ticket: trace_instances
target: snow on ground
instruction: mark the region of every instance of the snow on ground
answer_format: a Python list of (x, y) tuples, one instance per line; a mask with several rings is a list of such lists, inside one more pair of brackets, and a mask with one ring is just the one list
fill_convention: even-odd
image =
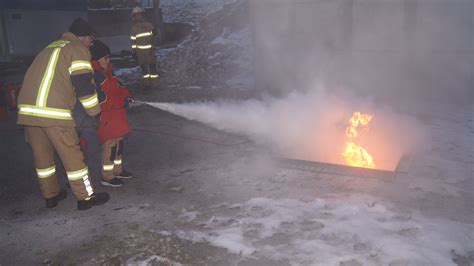
[(166, 23), (171, 23), (176, 22), (183, 23), (187, 23), (195, 25), (203, 18), (209, 14), (218, 10), (222, 9), (223, 6), (227, 4), (236, 2), (238, 0), (161, 0), (160, 5), (163, 14), (163, 18)]
[[(123, 188), (101, 188), (99, 182), (99, 149), (92, 132), (86, 131), (89, 141), (89, 164), (95, 188), (111, 193), (111, 202), (84, 213), (77, 213), (74, 199), (69, 197), (53, 210), (45, 210), (35, 182), (31, 155), (21, 134), (15, 134), (13, 122), (1, 125), (4, 168), (0, 196), (3, 203), (0, 207), (0, 264), (60, 264), (65, 262), (83, 265), (115, 263), (120, 264), (145, 265), (155, 263), (193, 265), (461, 265), (472, 265), (474, 258), (473, 161), (471, 140), (474, 136), (473, 111), (467, 107), (444, 108), (425, 117), (422, 121), (429, 129), (433, 144), (424, 152), (416, 155), (409, 173), (391, 180), (331, 175), (282, 168), (275, 166), (266, 150), (252, 142), (245, 142), (240, 138), (143, 105), (131, 111), (130, 120), (135, 131), (127, 141), (124, 162), (127, 168), (137, 174), (137, 179), (127, 180)], [(164, 132), (160, 135), (138, 130), (142, 128)]]
[(175, 262), (171, 261), (168, 259), (160, 256), (154, 255), (144, 260), (136, 260), (132, 259), (126, 262), (125, 264), (129, 266), (141, 266), (157, 264), (157, 263), (160, 264), (174, 266), (181, 266), (182, 264)]
[[(319, 181), (307, 181), (297, 186), (289, 180), (311, 174), (299, 171), (279, 171), (269, 180), (255, 181), (262, 187), (269, 187), (267, 197), (256, 197), (240, 203), (225, 203), (213, 208), (211, 214), (191, 212), (183, 217), (195, 217), (193, 223), (199, 225), (199, 229), (181, 230), (174, 232), (183, 239), (210, 244), (225, 249), (230, 253), (249, 258), (264, 258), (296, 265), (469, 265), (474, 262), (474, 204), (473, 155), (474, 119), (472, 109), (441, 105), (433, 112), (425, 110), (426, 114), (419, 114), (423, 119), (418, 120), (430, 133), (424, 137), (430, 139), (429, 144), (416, 152), (409, 174), (398, 176), (395, 180), (381, 184), (377, 181), (354, 178), (334, 177), (327, 180), (319, 175), (311, 176)], [(254, 121), (251, 114), (252, 110), (264, 118), (273, 119), (265, 111), (266, 105), (256, 108), (243, 104), (240, 108), (236, 102), (225, 104), (226, 108), (220, 108), (215, 103), (171, 104), (156, 103), (152, 105), (223, 129), (222, 125), (239, 125), (239, 115), (248, 120), (249, 129), (243, 126), (228, 131), (240, 130), (246, 132), (265, 126), (265, 121)], [(336, 191), (314, 187), (314, 197), (308, 197), (302, 187), (325, 183), (337, 187)], [(243, 168), (253, 169), (250, 163), (239, 166), (234, 165), (233, 171), (222, 171), (238, 179)], [(283, 111), (278, 120), (284, 125), (288, 125)], [(285, 128), (271, 127), (280, 134)], [(278, 108), (293, 112), (295, 108)], [(404, 134), (409, 134), (409, 129), (403, 129)], [(325, 197), (318, 196), (318, 191), (322, 193)], [(280, 188), (288, 183), (288, 188)], [(286, 191), (282, 194), (275, 192)]]
[(131, 68), (122, 68), (114, 69), (114, 75), (119, 79), (122, 84), (127, 85), (134, 83), (138, 83), (142, 77), (141, 70), (139, 66)]
[(365, 195), (337, 196), (309, 201), (289, 199), (255, 198), (241, 204), (226, 207), (239, 210), (232, 215), (216, 216), (201, 222), (206, 230), (192, 231), (179, 231), (178, 236), (193, 241), (205, 241), (217, 246), (226, 248), (229, 252), (246, 256), (262, 256), (274, 259), (287, 261), (294, 265), (337, 265), (345, 261), (356, 261), (361, 265), (452, 265), (452, 251), (465, 254), (474, 249), (473, 236), (474, 226), (441, 219), (429, 219), (417, 213), (401, 212), (389, 202)]
[[(259, 265), (265, 264), (304, 265), (471, 265), (474, 261), (474, 209), (473, 150), (474, 126), (473, 110), (468, 107), (439, 106), (435, 111), (422, 114), (412, 113), (429, 133), (426, 140), (429, 144), (425, 149), (418, 151), (408, 174), (402, 175), (391, 181), (331, 176), (292, 170), (280, 169), (269, 173), (262, 169), (255, 171), (252, 166), (259, 165), (260, 161), (247, 158), (239, 159), (229, 165), (210, 168), (195, 174), (208, 177), (198, 192), (213, 195), (229, 195), (212, 206), (182, 208), (177, 216), (184, 225), (168, 231), (181, 239), (222, 248), (244, 261), (257, 261)], [(198, 89), (222, 84), (226, 87), (252, 87), (247, 70), (252, 71), (249, 27), (226, 25), (220, 13), (231, 13), (232, 7), (228, 5), (227, 9), (206, 15), (206, 23), (192, 23), (197, 28), (186, 40), (175, 48), (159, 50), (157, 54), (164, 79), (177, 88)], [(222, 103), (230, 113), (238, 103)], [(209, 108), (209, 103), (195, 103), (202, 108)], [(196, 116), (200, 115), (192, 107), (189, 111)], [(248, 113), (236, 112), (243, 117), (249, 117)], [(177, 16), (175, 22), (184, 22)], [(243, 49), (245, 53), (232, 53)], [(244, 108), (248, 112), (253, 108)]]

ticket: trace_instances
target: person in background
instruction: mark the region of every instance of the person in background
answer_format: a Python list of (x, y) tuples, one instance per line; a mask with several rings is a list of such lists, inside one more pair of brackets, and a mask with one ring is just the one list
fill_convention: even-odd
[(113, 66), (110, 62), (110, 48), (98, 39), (90, 49), (92, 56), (92, 64), (94, 71), (94, 78), (102, 111), (100, 115), (100, 120), (97, 132), (102, 148), (102, 179), (101, 184), (105, 186), (118, 187), (123, 185), (122, 179), (128, 179), (133, 177), (132, 173), (123, 170), (123, 164), (124, 136), (128, 134), (131, 130), (128, 124), (127, 109), (134, 101), (128, 90), (120, 84), (118, 80), (113, 76), (112, 71)]
[(145, 10), (140, 7), (135, 7), (132, 12), (133, 23), (131, 36), (132, 52), (136, 61), (139, 64), (142, 71), (143, 79), (143, 86), (146, 88), (159, 85), (159, 76), (157, 72), (155, 54), (154, 56), (153, 39), (155, 32), (153, 25), (145, 20)]
[(93, 70), (91, 64), (91, 56), (88, 49), (93, 43), (93, 31), (91, 27), (85, 20), (78, 18), (70, 25), (69, 32), (63, 33), (62, 38), (51, 43), (38, 54), (26, 72), (18, 101), (18, 124), (24, 126), (26, 140), (31, 146), (33, 152), (34, 162), (42, 196), (46, 199), (46, 208), (53, 208), (57, 206), (58, 202), (66, 197), (66, 189), (61, 189), (58, 181), (54, 157), (55, 151), (59, 156), (65, 169), (70, 187), (77, 200), (77, 210), (85, 210), (95, 206), (105, 204), (109, 199), (109, 195), (105, 192), (95, 193), (90, 180), (88, 168), (84, 161), (84, 156), (80, 148), (76, 125), (71, 113), (76, 103), (77, 97), (89, 116), (97, 117), (100, 112), (98, 97), (93, 82)]

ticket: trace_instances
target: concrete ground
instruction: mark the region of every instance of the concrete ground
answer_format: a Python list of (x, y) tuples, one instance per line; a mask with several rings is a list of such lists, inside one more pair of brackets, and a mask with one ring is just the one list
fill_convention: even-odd
[[(88, 160), (95, 190), (110, 192), (111, 200), (105, 205), (82, 212), (76, 211), (76, 203), (70, 191), (67, 198), (54, 209), (46, 209), (36, 181), (30, 147), (24, 143), (23, 133), (14, 123), (16, 118), (12, 115), (9, 120), (1, 123), (1, 156), (2, 166), (0, 198), (1, 230), (0, 265), (50, 264), (87, 264), (91, 262), (116, 264), (134, 257), (138, 258), (158, 254), (175, 262), (198, 264), (214, 264), (223, 257), (214, 255), (223, 252), (216, 248), (201, 248), (202, 244), (194, 245), (178, 239), (168, 233), (181, 226), (185, 226), (186, 222), (179, 217), (182, 210), (216, 203), (217, 195), (202, 192), (202, 186), (206, 186), (207, 177), (203, 178), (202, 173), (232, 162), (237, 154), (242, 153), (252, 145), (243, 138), (226, 134), (146, 106), (135, 108), (130, 114), (131, 123), (137, 130), (126, 140), (124, 160), (125, 167), (136, 175), (135, 179), (127, 180), (125, 186), (118, 188), (105, 188), (100, 185), (99, 155), (100, 150), (92, 129), (85, 129), (89, 142)], [(192, 140), (199, 137), (202, 141)]]
[[(469, 240), (474, 238), (473, 194), (474, 184), (472, 177), (473, 153), (469, 140), (474, 136), (472, 106), (458, 106), (452, 109), (444, 108), (420, 119), (430, 131), (434, 145), (427, 154), (418, 154), (409, 173), (393, 180), (332, 175), (281, 168), (273, 160), (272, 147), (262, 147), (243, 136), (227, 133), (145, 105), (139, 105), (129, 111), (129, 122), (135, 130), (126, 138), (124, 161), (125, 168), (137, 176), (125, 182), (125, 186), (118, 188), (103, 187), (100, 183), (100, 147), (90, 120), (85, 120), (82, 131), (89, 141), (88, 162), (94, 190), (108, 192), (112, 198), (107, 204), (81, 212), (76, 210), (76, 201), (68, 189), (68, 197), (53, 209), (46, 209), (38, 187), (30, 147), (25, 143), (22, 129), (16, 125), (16, 113), (11, 111), (8, 121), (0, 121), (0, 265), (218, 265), (306, 265), (311, 264), (332, 265), (411, 265), (420, 261), (396, 257), (389, 249), (409, 249), (411, 245), (431, 248), (429, 238), (435, 236), (457, 247), (444, 255), (452, 265), (471, 265), (474, 261), (474, 248)], [(138, 100), (158, 102), (190, 102), (220, 99), (246, 99), (259, 97), (259, 91), (221, 88), (203, 85), (198, 89), (164, 84), (147, 92), (133, 84), (130, 88)], [(355, 204), (364, 218), (362, 231), (351, 224), (353, 211), (345, 205)], [(378, 240), (404, 237), (403, 244), (383, 247)], [(344, 230), (327, 233), (332, 224), (348, 228), (350, 237), (346, 239)], [(307, 251), (303, 241), (316, 241), (319, 245)], [(336, 202), (342, 198), (344, 211), (338, 215)], [(420, 262), (441, 265), (439, 260), (427, 259)], [(327, 202), (314, 211), (314, 202)], [(363, 195), (361, 206), (353, 196)], [(379, 207), (388, 211), (377, 212), (371, 209)], [(61, 183), (65, 186), (65, 177), (61, 175)], [(452, 235), (453, 241), (442, 239)], [(372, 233), (377, 240), (371, 242)], [(337, 261), (328, 264), (326, 259)]]
[[(314, 257), (306, 258), (301, 246), (295, 245), (293, 241), (304, 239), (306, 234), (330, 227), (331, 221), (315, 222), (314, 215), (303, 210), (302, 216), (284, 218), (289, 221), (275, 225), (276, 232), (267, 237), (262, 232), (266, 225), (260, 219), (272, 217), (273, 211), (260, 206), (245, 207), (248, 202), (257, 199), (275, 200), (274, 207), (281, 207), (277, 200), (297, 200), (300, 205), (317, 200), (360, 194), (381, 198), (395, 205), (396, 214), (373, 218), (380, 224), (392, 220), (406, 224), (409, 229), (388, 234), (402, 234), (409, 239), (414, 231), (414, 243), (423, 237), (422, 227), (410, 228), (419, 212), (429, 219), (453, 222), (456, 229), (469, 230), (474, 223), (472, 212), (472, 178), (457, 184), (445, 179), (446, 169), (459, 169), (461, 175), (469, 175), (473, 160), (465, 139), (474, 134), (471, 115), (468, 109), (443, 120), (425, 119), (439, 140), (443, 139), (443, 132), (450, 132), (449, 145), (440, 143), (431, 154), (418, 158), (411, 174), (391, 180), (337, 176), (280, 168), (270, 159), (275, 155), (244, 137), (223, 132), (142, 104), (132, 109), (129, 114), (130, 123), (135, 130), (125, 141), (124, 167), (137, 177), (125, 181), (125, 186), (118, 188), (103, 187), (100, 183), (100, 148), (94, 132), (87, 119), (83, 131), (89, 142), (88, 159), (94, 190), (108, 192), (112, 198), (107, 204), (84, 211), (76, 211), (76, 202), (68, 189), (68, 197), (53, 209), (46, 209), (37, 184), (30, 148), (24, 141), (22, 129), (15, 125), (16, 118), (13, 111), (8, 121), (0, 122), (1, 171), (0, 180), (0, 265), (125, 265), (272, 265), (305, 264), (317, 261)], [(195, 99), (211, 99), (230, 95), (207, 95), (205, 90), (198, 91), (193, 99), (187, 91), (163, 89), (144, 93), (134, 89), (138, 99), (164, 101), (189, 101)], [(347, 250), (339, 244), (349, 242), (357, 253), (362, 253), (371, 260), (377, 256), (376, 248), (353, 238), (339, 242), (337, 235), (322, 235), (320, 240), (339, 250)], [(474, 261), (474, 252), (452, 251), (452, 265), (468, 265)], [(242, 238), (229, 243), (236, 234), (224, 237), (223, 233), (243, 224)], [(362, 265), (360, 260), (341, 259), (338, 265)], [(257, 249), (253, 251), (237, 245), (242, 242), (254, 245)], [(268, 251), (269, 247), (280, 249), (283, 255), (279, 256)], [(447, 158), (463, 158), (464, 163), (456, 159), (438, 159), (434, 154), (441, 154)], [(351, 212), (346, 212), (339, 222), (345, 224)], [(320, 215), (330, 215), (330, 207), (325, 206)], [(400, 265), (409, 265), (410, 261), (392, 260)], [(427, 178), (431, 179), (429, 187), (422, 182)], [(464, 248), (472, 251), (471, 244), (467, 243)], [(369, 207), (378, 206), (375, 200)], [(239, 97), (237, 92), (229, 97)], [(60, 179), (64, 186), (65, 177)], [(241, 98), (251, 97), (245, 94)]]
[[(122, 188), (103, 187), (100, 183), (100, 147), (92, 125), (86, 120), (83, 131), (89, 142), (88, 161), (94, 190), (108, 192), (112, 199), (106, 204), (82, 212), (76, 210), (76, 201), (68, 189), (68, 197), (53, 209), (47, 209), (39, 191), (30, 148), (24, 141), (23, 131), (15, 125), (16, 117), (13, 111), (8, 121), (0, 121), (0, 265), (317, 265), (474, 265), (474, 146), (474, 111), (471, 105), (453, 105), (416, 118), (429, 130), (432, 144), (424, 153), (417, 154), (409, 173), (392, 180), (323, 174), (282, 168), (273, 161), (272, 147), (261, 147), (245, 137), (224, 132), (145, 105), (133, 108), (129, 113), (129, 120), (134, 129), (125, 142), (124, 167), (135, 174), (135, 178), (126, 181)], [(210, 44), (221, 37), (218, 30), (228, 25), (217, 19), (215, 36), (190, 49), (171, 51), (167, 72), (161, 73), (163, 85), (150, 91), (143, 91), (134, 84), (129, 87), (139, 101), (178, 102), (205, 101), (221, 98), (244, 99), (260, 97), (258, 91), (223, 88), (218, 84), (206, 84), (207, 78), (182, 83), (200, 86), (183, 87), (180, 82), (187, 64), (233, 62), (237, 61), (224, 50), (217, 59), (208, 60), (222, 50)], [(173, 14), (176, 18), (165, 21), (192, 23), (201, 11), (191, 3), (180, 10), (173, 5), (192, 1), (161, 1), (170, 3), (164, 6), (165, 14)], [(214, 76), (222, 67), (216, 63), (213, 68), (196, 67)], [(13, 80), (21, 82), (23, 74), (14, 71), (9, 74)], [(116, 67), (132, 67), (136, 65), (116, 63)], [(223, 1), (196, 1), (218, 3), (220, 7)], [(65, 187), (65, 177), (61, 175), (61, 184)], [(201, 72), (195, 71), (190, 77), (199, 76)], [(162, 51), (164, 60), (168, 52)]]

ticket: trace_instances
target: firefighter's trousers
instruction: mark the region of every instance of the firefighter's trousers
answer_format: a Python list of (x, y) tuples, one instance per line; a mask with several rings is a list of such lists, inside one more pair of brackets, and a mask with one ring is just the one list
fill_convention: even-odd
[(145, 86), (158, 86), (159, 84), (159, 76), (157, 70), (156, 64), (141, 64), (140, 67), (142, 71), (143, 82)]
[(116, 138), (106, 141), (102, 146), (102, 174), (104, 180), (110, 180), (122, 172), (122, 163), (123, 143), (123, 139), (121, 136), (120, 138)]
[(51, 198), (57, 195), (60, 191), (55, 164), (54, 155), (56, 151), (60, 158), (65, 169), (71, 189), (77, 200), (83, 200), (93, 194), (93, 189), (89, 179), (88, 169), (84, 161), (84, 155), (80, 149), (78, 136), (75, 127), (43, 127), (25, 126), (25, 131), (27, 142), (29, 142), (32, 148), (35, 166), (41, 191), (44, 198)]

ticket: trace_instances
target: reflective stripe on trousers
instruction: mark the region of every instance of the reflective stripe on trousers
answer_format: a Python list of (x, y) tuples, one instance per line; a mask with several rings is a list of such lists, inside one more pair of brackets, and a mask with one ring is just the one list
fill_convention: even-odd
[(55, 165), (52, 165), (54, 166), (48, 168), (42, 169), (40, 169), (36, 168), (36, 170), (38, 178), (46, 178), (50, 177), (56, 173)]
[(73, 181), (75, 181), (82, 180), (85, 186), (85, 187), (89, 197), (90, 196), (93, 194), (93, 190), (90, 183), (88, 176), (88, 168), (86, 167), (82, 169), (77, 171), (67, 172), (68, 180)]

